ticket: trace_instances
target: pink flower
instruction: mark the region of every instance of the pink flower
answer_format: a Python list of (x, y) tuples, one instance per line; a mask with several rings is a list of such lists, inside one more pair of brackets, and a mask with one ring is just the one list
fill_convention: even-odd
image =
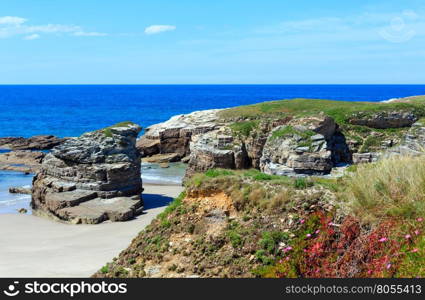
[(411, 239), (411, 235), (410, 234), (406, 234), (408, 235), (405, 235), (406, 240), (407, 239)]
[(320, 230), (316, 230), (315, 233), (316, 234), (320, 233)]
[(414, 253), (418, 252), (418, 250), (419, 249), (415, 248), (409, 252)]
[(308, 238), (310, 238), (312, 235), (310, 233), (305, 236)]
[(423, 218), (421, 217), (419, 218), (417, 218), (418, 223), (419, 222), (422, 222), (423, 220)]
[(384, 237), (380, 239), (379, 238), (379, 242), (384, 242), (388, 241), (388, 239)]
[(288, 257), (285, 258), (286, 261), (289, 261), (290, 259), (289, 255)]
[(291, 246), (289, 246), (285, 248), (284, 251), (285, 252), (287, 252), (293, 249)]
[(416, 230), (414, 231), (415, 235), (419, 235), (420, 233), (420, 231), (418, 230)]
[(386, 267), (388, 269), (392, 268), (391, 267), (391, 263), (388, 263)]
[(371, 275), (373, 271), (372, 270), (368, 270), (367, 274), (368, 273), (370, 275)]
[(303, 249), (303, 252), (307, 253), (308, 252), (307, 249)]
[(328, 226), (334, 226), (336, 224), (332, 222), (330, 222), (329, 221)]
[(304, 218), (303, 220), (302, 218), (300, 221), (301, 224), (304, 224), (305, 222)]

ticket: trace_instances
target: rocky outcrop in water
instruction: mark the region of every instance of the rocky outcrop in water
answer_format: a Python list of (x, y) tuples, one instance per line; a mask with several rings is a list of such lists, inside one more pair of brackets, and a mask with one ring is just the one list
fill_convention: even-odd
[(0, 170), (8, 170), (21, 172), (26, 173), (34, 173), (40, 168), (42, 160), (46, 153), (36, 151), (22, 150), (18, 150), (0, 154)]
[(65, 141), (66, 139), (50, 135), (39, 135), (28, 138), (18, 137), (12, 137), (0, 138), (0, 148), (4, 149), (21, 150), (49, 150)]
[(142, 206), (141, 194), (142, 190), (140, 153), (135, 146), (137, 136), (141, 129), (138, 125), (131, 123), (122, 123), (104, 129), (84, 134), (80, 137), (70, 139), (53, 149), (44, 159), (40, 171), (34, 176), (31, 203), (34, 213), (73, 223), (99, 223), (107, 220), (116, 221), (126, 221), (141, 212)]

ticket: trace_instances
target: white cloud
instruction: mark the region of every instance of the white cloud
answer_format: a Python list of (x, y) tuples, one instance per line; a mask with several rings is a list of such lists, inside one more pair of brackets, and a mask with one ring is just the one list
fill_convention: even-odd
[(176, 26), (170, 25), (153, 25), (146, 27), (144, 33), (145, 31), (145, 34), (151, 35), (160, 33), (170, 31), (174, 31), (176, 28)]
[(15, 36), (20, 36), (24, 35), (24, 39), (36, 39), (40, 37), (40, 34), (68, 34), (74, 36), (84, 36), (88, 37), (99, 36), (106, 36), (106, 33), (94, 32), (90, 32), (84, 31), (82, 27), (74, 25), (58, 24), (32, 25), (27, 24), (27, 19), (19, 17), (6, 16), (4, 17), (0, 17), (0, 38), (7, 38)]
[(38, 34), (34, 34), (26, 36), (22, 39), (27, 40), (35, 40), (40, 38), (40, 35)]
[(0, 17), (0, 24), (5, 25), (19, 25), (25, 23), (27, 20), (23, 18), (10, 16), (3, 16), (5, 17)]
[(82, 31), (78, 31), (73, 33), (74, 36), (85, 36), (89, 37), (90, 35), (90, 37), (99, 36), (106, 36), (109, 34), (98, 32), (88, 32)]

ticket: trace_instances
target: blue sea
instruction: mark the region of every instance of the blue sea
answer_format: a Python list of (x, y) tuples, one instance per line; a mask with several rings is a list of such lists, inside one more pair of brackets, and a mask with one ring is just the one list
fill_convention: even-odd
[[(425, 94), (425, 85), (0, 85), (0, 137), (15, 136), (28, 137), (41, 134), (50, 134), (62, 137), (78, 136), (85, 132), (105, 127), (123, 121), (133, 121), (144, 127), (167, 120), (173, 115), (187, 113), (198, 110), (229, 107), (279, 99), (305, 98), (376, 102), (396, 98)], [(31, 177), (11, 172), (0, 171), (0, 213), (11, 213), (22, 207), (28, 208), (29, 196), (7, 194), (8, 186), (22, 186), (31, 184)], [(185, 169), (179, 163), (168, 169), (162, 169), (157, 166), (145, 164), (142, 169), (145, 182), (178, 183)]]
[(42, 85), (14, 86), (0, 85), (0, 137), (9, 136), (22, 136), (27, 137), (39, 134), (51, 134), (63, 137), (68, 136), (78, 136), (84, 132), (101, 128), (119, 122), (127, 120), (135, 122), (145, 127), (149, 125), (163, 121), (174, 115), (205, 109), (222, 108), (255, 103), (264, 101), (302, 97), (352, 101), (380, 101), (400, 97), (425, 94), (425, 85), (71, 85), (67, 86), (57, 85)]

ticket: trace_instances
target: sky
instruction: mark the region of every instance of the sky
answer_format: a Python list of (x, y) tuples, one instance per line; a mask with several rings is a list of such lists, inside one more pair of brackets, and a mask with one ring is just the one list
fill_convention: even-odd
[(0, 84), (373, 84), (380, 83), (425, 84), (425, 6), (423, 0), (361, 0), (351, 1), (329, 0), (256, 0), (209, 1), (195, 0), (119, 0), (0, 0)]

